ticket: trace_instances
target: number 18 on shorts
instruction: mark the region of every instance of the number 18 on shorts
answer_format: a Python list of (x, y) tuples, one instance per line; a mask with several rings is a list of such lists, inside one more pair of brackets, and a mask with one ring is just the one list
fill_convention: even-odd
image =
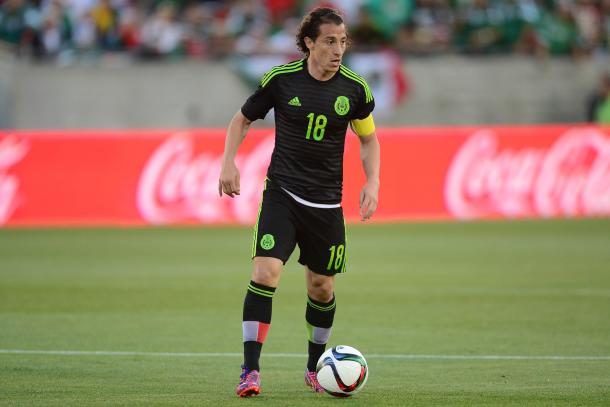
[(318, 274), (332, 275), (346, 271), (346, 248), (345, 225), (342, 207), (328, 208), (318, 208), (305, 205), (296, 201), (284, 191), (280, 189), (266, 189), (263, 194), (263, 198), (257, 222), (254, 228), (254, 234), (252, 246), (252, 257), (273, 257), (282, 260), (285, 264), (298, 244), (300, 251), (299, 262)]

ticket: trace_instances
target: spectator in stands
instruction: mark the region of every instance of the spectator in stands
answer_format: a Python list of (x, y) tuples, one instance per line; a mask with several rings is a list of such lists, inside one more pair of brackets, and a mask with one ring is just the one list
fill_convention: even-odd
[(563, 1), (559, 1), (555, 8), (545, 8), (542, 13), (541, 18), (535, 25), (536, 43), (540, 54), (547, 56), (550, 55), (576, 55), (578, 51), (578, 36), (577, 27), (569, 3)]
[(257, 55), (269, 53), (268, 40), (270, 25), (265, 22), (261, 22), (256, 25), (250, 26), (249, 30), (237, 38), (234, 45), (234, 51), (243, 55)]
[(80, 18), (75, 20), (74, 35), (74, 45), (77, 52), (81, 55), (83, 55), (95, 53), (97, 44), (97, 39), (96, 26), (91, 11), (84, 13)]
[(275, 28), (284, 27), (284, 22), (291, 19), (298, 4), (297, 0), (267, 0), (265, 1), (271, 21), (272, 26)]
[(401, 27), (408, 22), (412, 14), (414, 5), (414, 1), (408, 0), (368, 0), (366, 3), (369, 7), (373, 19), (379, 28), (381, 28), (387, 38), (394, 38)]
[(42, 34), (44, 19), (41, 6), (42, 0), (31, 0), (25, 12), (26, 32), (24, 42), (24, 44), (26, 51), (29, 46), (32, 56), (39, 61), (44, 57), (45, 53), (42, 41)]
[(163, 2), (158, 5), (154, 15), (145, 22), (141, 32), (141, 43), (140, 56), (146, 59), (156, 59), (164, 56), (177, 55), (182, 52), (183, 28), (181, 24), (175, 20), (176, 12), (175, 6), (170, 2)]
[[(98, 0), (62, 0), (64, 7), (69, 10), (71, 15), (74, 20), (78, 20), (86, 14), (91, 12), (98, 2)], [(52, 0), (43, 0), (43, 8), (45, 8)]]
[(415, 9), (409, 22), (402, 27), (397, 36), (396, 41), (396, 45), (399, 51), (419, 55), (423, 55), (449, 51), (452, 39), (452, 27), (454, 24), (454, 15), (448, 0), (417, 0)]
[(185, 52), (189, 57), (200, 58), (205, 57), (208, 51), (208, 43), (213, 33), (214, 27), (214, 18), (212, 9), (204, 4), (191, 4), (184, 10), (183, 19), (184, 23), (185, 45)]
[(494, 11), (488, 0), (473, 0), (471, 3), (458, 10), (456, 19), (454, 43), (458, 50), (468, 53), (477, 54), (489, 53), (496, 50), (501, 38), (501, 28), (502, 20), (500, 15)]
[(252, 35), (252, 30), (261, 30), (261, 27), (268, 26), (270, 22), (269, 14), (267, 10), (263, 5), (262, 0), (238, 0), (230, 10), (226, 20), (226, 29), (229, 34), (234, 37), (238, 37), (242, 35)]
[(286, 55), (295, 53), (295, 41), (296, 35), (300, 26), (300, 20), (297, 18), (289, 18), (284, 20), (282, 28), (271, 36), (269, 40), (269, 52), (275, 53), (286, 54)]
[(109, 51), (117, 49), (118, 45), (118, 19), (117, 12), (113, 7), (110, 0), (99, 0), (98, 4), (91, 10), (91, 15), (96, 29), (98, 44), (100, 49)]
[(27, 6), (24, 0), (6, 0), (0, 8), (0, 40), (6, 45), (19, 53), (23, 44), (25, 38), (25, 34), (27, 30), (26, 17), (26, 12)]
[(365, 51), (383, 46), (389, 42), (382, 30), (373, 19), (371, 12), (368, 6), (361, 6), (358, 12), (356, 21), (351, 25), (350, 32), (350, 36), (356, 50)]
[(136, 51), (140, 45), (140, 28), (142, 19), (141, 10), (132, 5), (129, 4), (122, 8), (119, 14), (118, 23), (118, 48), (129, 51)]
[(55, 57), (59, 56), (61, 52), (72, 48), (73, 31), (72, 22), (67, 13), (61, 0), (53, 0), (49, 5), (45, 11), (42, 35), (42, 41), (45, 53), (47, 57)]
[(573, 11), (574, 18), (578, 35), (580, 49), (586, 54), (590, 54), (597, 48), (599, 43), (601, 40), (601, 17), (600, 12), (596, 6), (594, 0), (577, 0), (574, 6)]

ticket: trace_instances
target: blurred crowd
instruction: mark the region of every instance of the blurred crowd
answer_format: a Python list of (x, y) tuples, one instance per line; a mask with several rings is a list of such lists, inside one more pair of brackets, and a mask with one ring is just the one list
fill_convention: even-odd
[(364, 50), (390, 47), (401, 53), (412, 55), (429, 55), (442, 53), (485, 54), (519, 53), (541, 57), (565, 55), (577, 58), (607, 56), (610, 50), (610, 0), (337, 0), (331, 1), (277, 0), (0, 0), (0, 43), (22, 57), (35, 60), (68, 61), (111, 54), (119, 54), (139, 59), (218, 58), (230, 54), (296, 53), (294, 37), (302, 15), (319, 4), (340, 9), (346, 18), (354, 48)]

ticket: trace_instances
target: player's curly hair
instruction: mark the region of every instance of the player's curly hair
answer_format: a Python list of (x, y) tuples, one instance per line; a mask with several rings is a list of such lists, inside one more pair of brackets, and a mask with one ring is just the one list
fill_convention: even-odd
[(330, 8), (320, 7), (313, 10), (303, 18), (296, 37), (297, 46), (302, 53), (309, 56), (309, 50), (305, 43), (305, 38), (308, 37), (314, 41), (316, 40), (320, 33), (319, 29), (320, 25), (327, 23), (332, 23), (336, 25), (339, 25), (344, 23), (343, 19), (337, 10)]

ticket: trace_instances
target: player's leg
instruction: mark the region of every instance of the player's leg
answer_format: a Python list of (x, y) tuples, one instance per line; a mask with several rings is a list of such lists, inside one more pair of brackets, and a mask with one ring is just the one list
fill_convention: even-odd
[(308, 336), (308, 358), (305, 382), (317, 392), (323, 391), (317, 382), (315, 374), (317, 361), (324, 351), (332, 330), (336, 306), (336, 302), (334, 294), (335, 282), (334, 275), (345, 270), (345, 227), (341, 208), (329, 209), (308, 208), (306, 211), (308, 219), (304, 232), (300, 230), (298, 242), (301, 249), (300, 263), (306, 265), (306, 276), (308, 297), (306, 307), (306, 324)]
[(272, 313), (272, 301), (274, 293), (278, 284), (283, 265), (281, 260), (269, 257), (254, 257), (253, 262), (254, 268), (244, 301), (242, 324), (244, 361), (239, 383), (235, 391), (241, 398), (260, 394), (260, 373), (259, 358), (270, 326)]
[(317, 361), (325, 350), (328, 341), (330, 336), (334, 319), (336, 304), (334, 294), (334, 276), (327, 276), (315, 273), (306, 266), (307, 292), (308, 296), (306, 308), (306, 325), (308, 333), (308, 355), (307, 368), (305, 376), (306, 384), (310, 386), (315, 392), (324, 392), (317, 380), (315, 373)]
[(242, 326), (244, 347), (244, 366), (250, 370), (260, 370), (259, 361), (261, 350), (266, 338), (271, 321), (273, 296), (278, 285), (283, 265), (282, 260), (270, 257), (254, 257), (253, 262), (254, 267), (251, 280), (248, 287), (244, 302)]
[(266, 190), (263, 195), (263, 199), (258, 219), (254, 229), (252, 253), (253, 259), (253, 271), (244, 300), (242, 326), (244, 353), (244, 362), (240, 379), (236, 392), (242, 398), (260, 393), (259, 361), (261, 352), (271, 322), (273, 296), (278, 285), (283, 265), (295, 248), (295, 230), (292, 223), (289, 207), (285, 203), (283, 197), (275, 191)]

